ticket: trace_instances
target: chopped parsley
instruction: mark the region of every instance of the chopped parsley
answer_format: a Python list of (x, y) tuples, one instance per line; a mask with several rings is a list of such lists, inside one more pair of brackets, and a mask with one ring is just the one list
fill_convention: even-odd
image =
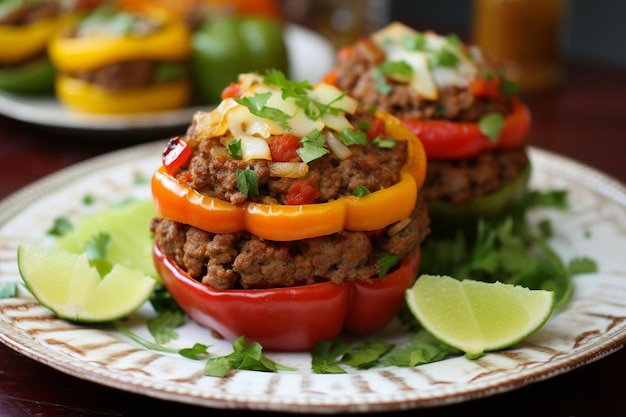
[(285, 130), (290, 130), (290, 127), (287, 122), (292, 116), (285, 113), (282, 110), (266, 106), (268, 100), (272, 94), (270, 91), (265, 93), (258, 93), (251, 96), (247, 96), (239, 98), (233, 98), (236, 102), (248, 108), (251, 113), (260, 117), (272, 120), (275, 122)]
[(319, 130), (315, 129), (300, 140), (301, 146), (296, 151), (304, 163), (308, 163), (314, 160), (322, 157), (330, 152), (326, 146), (326, 142), (324, 136)]
[(354, 196), (358, 197), (362, 197), (366, 195), (370, 194), (370, 190), (366, 187), (362, 185), (357, 185), (354, 189), (352, 193)]
[(247, 196), (251, 195), (259, 195), (258, 179), (255, 171), (248, 167), (245, 169), (237, 169), (236, 173), (237, 183), (237, 189), (243, 194)]
[(236, 159), (241, 158), (242, 154), (242, 150), (241, 139), (239, 138), (235, 138), (228, 143), (227, 148), (229, 153), (232, 157)]
[(504, 126), (504, 118), (501, 113), (493, 112), (485, 115), (479, 120), (479, 128), (482, 133), (489, 138), (492, 142), (496, 142), (498, 139), (501, 131)]
[(365, 146), (367, 143), (367, 135), (361, 130), (357, 130), (346, 128), (341, 133), (337, 138), (344, 144), (347, 146), (354, 145), (361, 145)]

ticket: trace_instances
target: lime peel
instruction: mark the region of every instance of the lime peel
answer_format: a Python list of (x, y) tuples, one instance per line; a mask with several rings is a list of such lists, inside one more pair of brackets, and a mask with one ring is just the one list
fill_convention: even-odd
[(31, 245), (19, 245), (18, 250), (18, 268), (23, 281), (34, 297), (44, 306), (48, 308), (61, 318), (79, 322), (107, 322), (127, 316), (137, 310), (149, 299), (155, 288), (156, 281), (152, 276), (116, 263), (108, 274), (101, 278), (96, 268), (90, 265), (86, 254), (78, 254), (63, 250), (49, 250), (41, 246)]
[(447, 276), (422, 275), (405, 294), (408, 307), (422, 327), (441, 341), (464, 352), (468, 358), (476, 358), (482, 356), (485, 352), (505, 349), (518, 343), (534, 333), (545, 324), (554, 310), (555, 300), (554, 291), (532, 290), (525, 287), (498, 282), (492, 283), (470, 280), (461, 281)]

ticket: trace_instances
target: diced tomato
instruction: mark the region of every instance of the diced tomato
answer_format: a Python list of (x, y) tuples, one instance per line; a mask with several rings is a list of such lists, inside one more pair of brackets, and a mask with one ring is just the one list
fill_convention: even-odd
[(385, 122), (381, 119), (375, 119), (371, 124), (371, 125), (367, 132), (367, 136), (368, 140), (372, 140), (378, 137), (385, 138), (386, 134)]
[(238, 98), (242, 96), (242, 92), (239, 84), (233, 83), (232, 83), (228, 85), (228, 86), (224, 88), (221, 94), (221, 98), (223, 99), (230, 98)]
[(290, 134), (271, 136), (268, 142), (272, 159), (275, 162), (298, 162), (302, 160), (296, 152), (300, 145), (300, 137)]
[(500, 78), (494, 78), (478, 77), (471, 81), (469, 86), (469, 90), (472, 95), (476, 97), (485, 98), (493, 100), (498, 99), (501, 95), (501, 90), (500, 86), (501, 82)]
[(320, 193), (317, 187), (309, 181), (305, 180), (300, 180), (294, 182), (290, 187), (286, 196), (286, 204), (289, 205), (314, 204)]

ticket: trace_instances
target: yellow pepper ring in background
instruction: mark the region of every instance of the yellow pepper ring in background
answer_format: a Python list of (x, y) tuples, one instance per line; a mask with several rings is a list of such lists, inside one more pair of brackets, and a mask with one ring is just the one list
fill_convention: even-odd
[(91, 36), (75, 38), (65, 37), (61, 32), (51, 40), (48, 49), (52, 61), (58, 69), (64, 72), (91, 70), (107, 65), (124, 61), (147, 60), (173, 61), (186, 59), (190, 53), (190, 34), (184, 22), (176, 19), (166, 20), (165, 25), (159, 31), (143, 36), (125, 36), (121, 37)]
[(29, 25), (17, 26), (0, 25), (0, 63), (5, 64), (14, 64), (25, 60), (45, 50), (48, 39), (52, 36), (59, 26), (60, 22), (59, 18), (46, 18)]
[(72, 77), (58, 75), (55, 84), (55, 88), (58, 99), (65, 105), (74, 109), (90, 113), (127, 113), (150, 112), (182, 107), (188, 103), (191, 95), (191, 82), (185, 79), (127, 90), (114, 91), (103, 88)]
[(211, 233), (231, 233), (246, 230), (261, 238), (278, 241), (290, 241), (327, 235), (345, 230), (360, 231), (371, 231), (378, 230), (410, 216), (414, 208), (419, 190), (424, 180), (426, 171), (426, 156), (420, 141), (394, 117), (378, 111), (376, 116), (384, 120), (388, 135), (397, 139), (409, 141), (408, 161), (401, 169), (399, 181), (392, 186), (371, 193), (363, 197), (347, 196), (326, 203), (297, 205), (271, 205), (248, 202), (238, 205), (207, 196), (181, 183), (167, 172), (163, 165), (152, 176), (152, 195), (156, 207), (161, 216), (182, 223), (194, 226)]

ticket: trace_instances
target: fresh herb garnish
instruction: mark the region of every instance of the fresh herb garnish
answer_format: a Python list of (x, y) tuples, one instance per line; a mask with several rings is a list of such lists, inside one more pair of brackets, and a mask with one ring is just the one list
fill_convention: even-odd
[(245, 169), (237, 169), (236, 173), (237, 183), (237, 189), (243, 194), (247, 196), (251, 194), (254, 195), (259, 195), (258, 179), (255, 171), (248, 167)]
[(459, 355), (463, 353), (439, 341), (422, 328), (417, 333), (413, 334), (408, 344), (397, 347), (386, 357), (381, 360), (380, 364), (384, 366), (390, 366), (413, 367), (419, 365), (440, 361), (451, 355)]
[(340, 133), (337, 137), (341, 142), (347, 146), (356, 145), (363, 145), (363, 146), (367, 144), (367, 135), (362, 130), (358, 130), (346, 128)]
[(233, 98), (236, 102), (248, 108), (251, 113), (257, 116), (271, 120), (275, 122), (285, 130), (290, 130), (290, 127), (287, 122), (292, 116), (285, 113), (281, 110), (276, 108), (265, 106), (272, 94), (270, 91), (265, 93), (258, 93), (251, 96), (247, 96), (238, 98)]
[(228, 143), (227, 148), (229, 153), (233, 158), (237, 159), (241, 158), (242, 154), (242, 146), (241, 139), (239, 138), (235, 138)]
[(379, 265), (378, 276), (381, 278), (385, 276), (389, 270), (395, 266), (400, 260), (398, 256), (384, 253), (379, 260)]
[(362, 197), (366, 195), (370, 194), (370, 190), (366, 187), (360, 184), (356, 186), (353, 191), (352, 194), (357, 197)]
[(215, 357), (208, 359), (205, 366), (204, 375), (208, 376), (223, 377), (227, 375), (232, 369), (237, 369), (258, 371), (273, 372), (280, 370), (294, 370), (294, 369), (277, 363), (266, 357), (262, 352), (263, 348), (258, 342), (254, 342), (247, 346), (245, 336), (241, 336), (232, 343), (233, 353), (223, 356)]
[(174, 329), (181, 327), (185, 323), (186, 315), (180, 310), (164, 310), (154, 317), (148, 320), (147, 325), (148, 329), (158, 344), (164, 344), (176, 339), (177, 339), (178, 335)]
[(60, 237), (72, 231), (73, 227), (72, 223), (66, 218), (62, 217), (58, 217), (54, 219), (53, 224), (51, 228), (47, 230), (46, 234), (53, 236)]
[(413, 36), (406, 36), (403, 40), (402, 44), (405, 49), (411, 51), (420, 51), (424, 50), (426, 41), (425, 35), (421, 33), (418, 33)]
[(492, 142), (496, 142), (498, 139), (501, 131), (504, 126), (504, 118), (501, 113), (493, 112), (485, 115), (479, 120), (479, 128), (482, 133), (489, 138)]
[(89, 261), (90, 265), (94, 266), (98, 271), (101, 277), (103, 277), (109, 273), (113, 267), (112, 263), (108, 259), (107, 255), (111, 245), (111, 238), (109, 234), (100, 232), (94, 235), (85, 245), (84, 251)]
[(401, 82), (408, 82), (411, 78), (413, 74), (413, 69), (407, 62), (403, 61), (384, 61), (379, 67), (383, 74), (388, 77)]
[(301, 146), (295, 151), (299, 155), (303, 162), (308, 163), (314, 160), (322, 157), (330, 152), (326, 146), (326, 142), (323, 134), (319, 130), (315, 129), (300, 140)]
[(0, 299), (2, 299), (13, 298), (17, 296), (17, 284), (14, 282), (10, 283), (8, 283), (1, 286), (0, 287)]
[(388, 83), (384, 73), (380, 67), (376, 67), (373, 71), (374, 80), (376, 85), (377, 90), (382, 94), (385, 95), (389, 94), (392, 90), (392, 86)]
[(390, 149), (396, 146), (396, 139), (390, 136), (383, 138), (379, 136), (377, 136), (377, 137), (373, 139), (372, 143), (380, 148), (386, 149)]
[(311, 368), (315, 373), (322, 374), (341, 374), (347, 372), (336, 363), (344, 355), (350, 351), (350, 348), (343, 338), (339, 337), (332, 340), (328, 340), (317, 342), (311, 353), (312, 362), (311, 363)]
[(434, 52), (429, 58), (428, 63), (431, 68), (436, 67), (446, 67), (453, 68), (457, 66), (459, 62), (459, 57), (453, 52), (446, 48), (442, 48), (439, 50)]

